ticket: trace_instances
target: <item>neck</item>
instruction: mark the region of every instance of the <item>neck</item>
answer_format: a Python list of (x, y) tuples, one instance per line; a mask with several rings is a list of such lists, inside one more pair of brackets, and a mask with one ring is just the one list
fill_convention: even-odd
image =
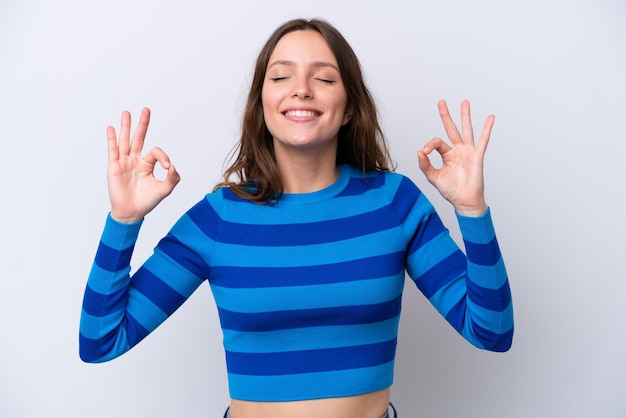
[(313, 154), (309, 152), (294, 152), (282, 153), (276, 155), (276, 159), (283, 186), (284, 193), (295, 194), (308, 193), (318, 191), (330, 186), (336, 181), (339, 175), (339, 169), (336, 164), (336, 151), (325, 155)]

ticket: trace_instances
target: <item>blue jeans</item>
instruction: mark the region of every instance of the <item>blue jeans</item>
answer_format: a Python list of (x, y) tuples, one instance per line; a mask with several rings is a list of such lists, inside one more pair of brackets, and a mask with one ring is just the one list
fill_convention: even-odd
[[(380, 418), (398, 418), (398, 415), (396, 410), (393, 404), (391, 403), (390, 402), (389, 407), (393, 412), (393, 416), (389, 415), (389, 410)], [(228, 407), (224, 415), (224, 418), (231, 418), (229, 411), (229, 409)]]

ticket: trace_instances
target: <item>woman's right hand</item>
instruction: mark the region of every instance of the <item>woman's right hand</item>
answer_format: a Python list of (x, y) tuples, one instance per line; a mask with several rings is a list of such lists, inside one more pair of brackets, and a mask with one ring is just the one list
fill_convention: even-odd
[[(170, 194), (180, 180), (180, 176), (164, 151), (157, 147), (153, 148), (145, 156), (141, 155), (150, 118), (150, 112), (149, 108), (143, 108), (140, 120), (131, 140), (130, 132), (131, 124), (131, 114), (126, 111), (122, 113), (120, 135), (118, 140), (115, 129), (111, 126), (107, 127), (108, 149), (108, 164), (107, 175), (109, 194), (111, 205), (111, 216), (116, 220), (123, 223), (132, 223), (140, 220)], [(159, 180), (153, 175), (157, 161), (167, 172), (165, 179)]]

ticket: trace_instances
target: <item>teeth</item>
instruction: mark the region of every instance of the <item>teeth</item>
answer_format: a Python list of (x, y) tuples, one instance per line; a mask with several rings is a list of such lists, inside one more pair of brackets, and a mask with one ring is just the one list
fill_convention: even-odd
[(290, 110), (292, 111), (288, 111), (284, 114), (287, 116), (298, 117), (312, 117), (316, 116), (316, 112), (307, 110)]

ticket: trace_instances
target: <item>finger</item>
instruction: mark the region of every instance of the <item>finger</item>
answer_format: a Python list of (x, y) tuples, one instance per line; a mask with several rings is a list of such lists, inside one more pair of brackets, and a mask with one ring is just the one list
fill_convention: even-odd
[(131, 114), (127, 111), (122, 112), (121, 125), (119, 140), (118, 146), (120, 155), (128, 155), (130, 146), (130, 138), (131, 118)]
[(107, 126), (108, 156), (108, 161), (111, 162), (117, 160), (119, 157), (119, 150), (117, 142), (116, 134), (115, 129), (111, 126)]
[(446, 102), (443, 100), (439, 100), (438, 105), (439, 113), (445, 129), (447, 135), (450, 140), (453, 144), (463, 144), (463, 139), (456, 126), (450, 114)]
[(480, 152), (484, 154), (486, 151), (490, 138), (491, 134), (495, 121), (495, 115), (489, 115), (485, 123), (482, 131), (478, 141), (477, 147)]
[[(171, 163), (169, 157), (162, 149), (155, 147), (147, 153), (144, 158), (146, 162), (150, 164), (154, 167), (155, 166), (157, 162), (167, 171), (165, 179), (159, 183), (163, 197), (169, 195), (173, 189), (178, 183), (180, 180), (180, 176), (173, 165)], [(154, 174), (154, 168), (153, 169), (153, 176)]]
[(169, 185), (170, 191), (179, 183), (181, 177), (173, 165), (170, 165), (167, 171), (167, 176), (166, 174), (165, 182)]
[(453, 148), (440, 138), (435, 138), (430, 141), (424, 145), (423, 150), (426, 155), (430, 154), (433, 151), (437, 151), (441, 155), (445, 154)]
[(418, 165), (420, 169), (424, 174), (427, 180), (431, 181), (435, 178), (436, 168), (432, 164), (428, 156), (423, 150), (419, 150), (417, 154), (418, 158)]
[(161, 197), (164, 198), (170, 195), (180, 180), (180, 176), (173, 165), (170, 165), (168, 171), (167, 169), (167, 174), (164, 180), (158, 182), (158, 187), (160, 191)]
[(143, 157), (146, 162), (153, 166), (158, 162), (163, 168), (167, 170), (170, 168), (171, 164), (169, 157), (160, 147), (156, 147), (152, 149)]
[(470, 112), (470, 105), (469, 101), (465, 100), (461, 103), (461, 112), (462, 130), (462, 134), (464, 143), (474, 145), (474, 138)]
[(150, 119), (150, 111), (148, 108), (144, 108), (141, 113), (139, 122), (137, 127), (134, 133), (132, 141), (130, 147), (130, 152), (134, 154), (141, 154), (144, 144), (145, 138), (147, 131)]

